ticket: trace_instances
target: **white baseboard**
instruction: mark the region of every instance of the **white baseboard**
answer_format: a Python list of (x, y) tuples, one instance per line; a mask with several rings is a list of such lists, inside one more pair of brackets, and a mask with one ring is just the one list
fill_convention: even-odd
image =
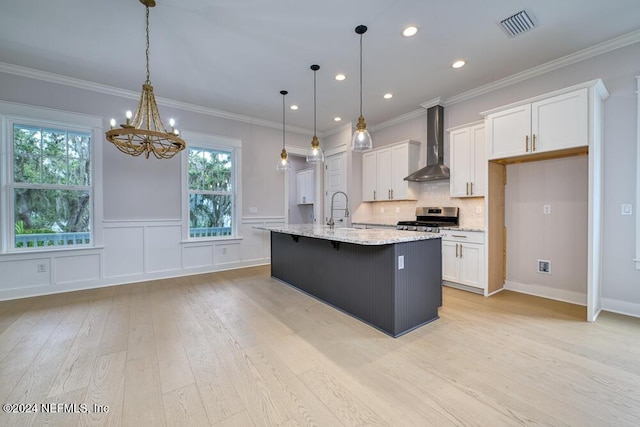
[(62, 293), (100, 288), (112, 286), (117, 286), (154, 280), (159, 280), (200, 274), (213, 273), (228, 270), (266, 265), (270, 263), (270, 258), (223, 264), (212, 268), (211, 266), (151, 273), (104, 278), (96, 280), (78, 282), (63, 284), (50, 284), (19, 288), (8, 289), (0, 291), (0, 301), (17, 299)]
[(505, 282), (504, 289), (531, 295), (578, 305), (586, 306), (587, 297), (586, 294), (553, 288), (532, 284), (525, 284), (507, 280)]
[(640, 318), (640, 304), (617, 300), (606, 298), (601, 299), (602, 310), (619, 314)]

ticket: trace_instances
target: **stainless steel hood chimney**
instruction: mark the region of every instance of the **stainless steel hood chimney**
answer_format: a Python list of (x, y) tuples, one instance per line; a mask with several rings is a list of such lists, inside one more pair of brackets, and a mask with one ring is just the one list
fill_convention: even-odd
[(443, 106), (437, 105), (427, 109), (427, 165), (404, 178), (404, 180), (409, 181), (421, 182), (437, 180), (444, 180), (450, 178), (450, 169), (443, 163), (444, 149), (444, 121)]

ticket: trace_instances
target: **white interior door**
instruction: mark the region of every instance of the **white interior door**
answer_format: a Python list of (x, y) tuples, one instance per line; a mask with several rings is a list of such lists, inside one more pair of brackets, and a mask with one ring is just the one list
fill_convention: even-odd
[[(334, 193), (338, 191), (342, 191), (346, 193), (346, 153), (343, 152), (325, 157), (325, 193), (324, 208), (325, 206), (324, 225), (328, 222), (331, 216), (331, 200)], [(337, 227), (342, 227), (346, 226), (347, 222), (345, 218), (345, 213), (346, 201), (344, 196), (340, 194), (334, 198), (334, 208), (333, 215), (334, 221)]]

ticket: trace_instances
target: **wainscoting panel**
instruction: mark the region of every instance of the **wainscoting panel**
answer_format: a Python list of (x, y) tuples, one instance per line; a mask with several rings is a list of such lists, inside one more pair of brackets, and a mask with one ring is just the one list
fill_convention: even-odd
[[(51, 263), (49, 258), (32, 258), (34, 259), (10, 260), (0, 262), (0, 291), (6, 291), (14, 289), (28, 288), (42, 286), (47, 286), (51, 284)], [(41, 265), (40, 269), (45, 271), (38, 272)]]
[(54, 284), (59, 285), (81, 282), (95, 281), (100, 279), (100, 254), (91, 254), (67, 256), (61, 256), (53, 259), (55, 267), (55, 277)]
[(209, 242), (208, 244), (198, 245), (185, 245), (183, 248), (183, 268), (187, 269), (209, 267), (213, 266), (213, 245)]
[(240, 252), (240, 243), (228, 243), (218, 243), (214, 245), (214, 265), (218, 266), (228, 264), (234, 264), (239, 263), (241, 259)]
[(110, 226), (104, 228), (104, 241), (105, 243), (104, 256), (105, 269), (104, 273), (106, 278), (144, 274), (144, 228), (141, 226)]
[(145, 242), (145, 253), (146, 267), (145, 272), (150, 273), (167, 272), (181, 269), (181, 237), (182, 229), (180, 225), (159, 225), (157, 226), (146, 226), (144, 238)]

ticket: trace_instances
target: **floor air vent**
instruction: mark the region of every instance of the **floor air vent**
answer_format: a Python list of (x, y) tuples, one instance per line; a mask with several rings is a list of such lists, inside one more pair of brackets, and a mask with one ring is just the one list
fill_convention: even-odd
[(527, 12), (523, 10), (501, 21), (500, 23), (505, 32), (511, 37), (515, 37), (532, 29), (535, 27), (535, 23), (531, 16)]

